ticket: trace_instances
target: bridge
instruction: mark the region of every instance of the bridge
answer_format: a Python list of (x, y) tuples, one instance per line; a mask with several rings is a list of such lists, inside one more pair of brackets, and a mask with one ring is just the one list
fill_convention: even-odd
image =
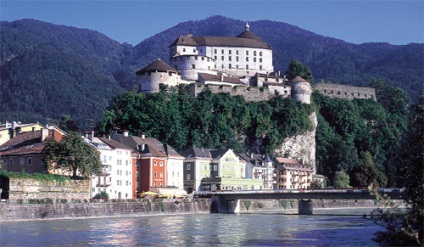
[[(322, 189), (318, 190), (272, 190), (250, 191), (218, 191), (214, 192), (210, 191), (195, 192), (195, 196), (202, 198), (212, 198), (213, 205), (216, 213), (239, 213), (240, 200), (253, 199), (295, 199), (299, 201), (298, 213), (302, 215), (308, 215), (313, 214), (313, 207), (312, 200), (321, 199), (330, 199), (334, 200), (338, 199), (355, 200), (365, 200), (376, 199), (376, 193), (372, 192), (367, 189)], [(379, 189), (379, 194), (383, 194), (395, 200), (401, 199), (403, 192), (401, 189)]]

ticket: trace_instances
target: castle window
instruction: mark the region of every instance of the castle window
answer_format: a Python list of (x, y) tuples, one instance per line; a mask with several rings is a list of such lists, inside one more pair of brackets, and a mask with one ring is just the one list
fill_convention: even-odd
[(262, 51), (260, 51), (259, 54), (259, 56), (262, 56)]
[(236, 59), (237, 63), (239, 61), (239, 57), (237, 55)]
[(221, 53), (224, 54), (224, 50), (222, 48)]
[(249, 55), (249, 51), (247, 49), (246, 51), (246, 55)]
[(224, 56), (221, 57), (222, 61), (224, 61)]
[(239, 51), (237, 49), (236, 51), (236, 55), (239, 55)]
[(232, 54), (232, 50), (229, 50), (229, 54)]
[(255, 58), (254, 56), (253, 61), (256, 62), (256, 57)]
[(262, 63), (262, 58), (259, 58), (259, 62)]
[(249, 57), (246, 57), (246, 61), (248, 62), (249, 61)]
[(192, 69), (195, 69), (195, 64), (193, 64), (191, 65)]
[(254, 56), (258, 55), (257, 54), (255, 50), (254, 52)]
[(231, 56), (229, 56), (229, 61), (231, 61)]
[(214, 49), (214, 54), (217, 54), (217, 49)]

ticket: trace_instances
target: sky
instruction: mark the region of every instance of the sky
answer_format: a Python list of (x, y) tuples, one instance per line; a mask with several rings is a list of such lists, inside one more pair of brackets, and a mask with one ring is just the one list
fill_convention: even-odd
[(95, 30), (121, 43), (125, 42), (134, 45), (181, 22), (193, 20), (202, 20), (214, 15), (219, 15), (244, 21), (268, 20), (284, 22), (321, 35), (337, 38), (352, 43), (358, 44), (368, 42), (387, 42), (391, 44), (401, 45), (411, 43), (424, 43), (424, 0), (217, 0), (213, 1), (207, 0), (134, 0), (130, 1), (122, 0), (43, 0), (0, 0), (0, 21), (12, 21), (26, 18), (35, 19), (56, 24)]

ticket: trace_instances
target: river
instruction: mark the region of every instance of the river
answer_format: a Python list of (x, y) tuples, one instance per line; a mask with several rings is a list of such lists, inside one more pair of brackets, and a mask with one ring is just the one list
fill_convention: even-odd
[[(167, 215), (161, 216), (149, 216), (114, 218), (82, 219), (0, 223), (0, 246), (145, 246), (378, 246), (371, 239), (376, 231), (384, 229), (361, 217), (363, 210), (328, 210), (315, 210), (316, 215), (308, 216), (290, 215), (278, 213), (222, 214)], [(358, 216), (346, 216), (355, 214)], [(339, 216), (330, 214), (340, 214)]]

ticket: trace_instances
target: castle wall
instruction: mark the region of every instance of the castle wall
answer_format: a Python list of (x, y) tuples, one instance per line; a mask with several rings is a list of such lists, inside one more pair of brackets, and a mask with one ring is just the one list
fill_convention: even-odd
[(356, 98), (357, 99), (372, 99), (376, 100), (376, 93), (374, 88), (366, 87), (359, 87), (351, 86), (336, 84), (322, 83), (318, 83), (312, 88), (315, 90), (319, 92), (324, 95), (334, 98), (342, 98), (351, 100)]

